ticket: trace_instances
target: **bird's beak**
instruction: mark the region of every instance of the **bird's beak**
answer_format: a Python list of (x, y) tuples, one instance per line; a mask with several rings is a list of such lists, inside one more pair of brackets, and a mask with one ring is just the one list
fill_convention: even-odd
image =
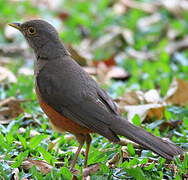
[(21, 30), (21, 24), (19, 23), (9, 23), (8, 25), (13, 27), (19, 30)]

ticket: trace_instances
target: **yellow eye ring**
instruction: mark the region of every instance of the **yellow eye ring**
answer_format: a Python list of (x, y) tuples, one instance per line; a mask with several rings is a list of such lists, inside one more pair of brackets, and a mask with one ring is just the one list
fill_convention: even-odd
[(29, 35), (34, 35), (36, 33), (36, 29), (33, 27), (29, 27), (28, 30), (27, 30)]

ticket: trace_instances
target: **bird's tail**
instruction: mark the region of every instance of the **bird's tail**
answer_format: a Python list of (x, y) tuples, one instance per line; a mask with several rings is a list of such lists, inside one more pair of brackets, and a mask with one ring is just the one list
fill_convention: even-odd
[(169, 160), (172, 160), (174, 156), (185, 153), (184, 152), (184, 150), (174, 144), (164, 140), (148, 132), (143, 129), (132, 124), (125, 119), (121, 118), (117, 120), (119, 121), (113, 121), (115, 122), (112, 127), (112, 129), (116, 134), (124, 136), (130, 140), (131, 140), (143, 146), (144, 147), (149, 149), (161, 156)]

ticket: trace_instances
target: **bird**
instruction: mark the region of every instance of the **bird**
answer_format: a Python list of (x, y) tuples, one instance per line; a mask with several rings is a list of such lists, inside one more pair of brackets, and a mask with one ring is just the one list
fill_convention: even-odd
[(92, 140), (91, 135), (93, 133), (97, 133), (103, 136), (112, 142), (117, 143), (121, 140), (119, 136), (123, 136), (136, 143), (150, 150), (168, 160), (173, 160), (175, 156), (183, 154), (185, 151), (171, 142), (167, 141), (148, 132), (142, 128), (134, 125), (125, 118), (120, 115), (117, 106), (105, 90), (101, 88), (95, 80), (75, 61), (62, 42), (55, 28), (51, 24), (44, 20), (40, 19), (35, 19), (20, 23), (10, 23), (9, 25), (17, 29), (22, 33), (29, 45), (33, 49), (36, 58), (34, 67), (35, 85), (35, 89), (40, 106), (49, 119), (54, 129), (61, 133), (66, 132), (72, 133), (76, 138), (79, 144), (73, 160), (69, 169), (74, 170), (80, 151), (86, 142), (86, 149), (84, 167), (87, 167), (88, 158), (90, 146)]

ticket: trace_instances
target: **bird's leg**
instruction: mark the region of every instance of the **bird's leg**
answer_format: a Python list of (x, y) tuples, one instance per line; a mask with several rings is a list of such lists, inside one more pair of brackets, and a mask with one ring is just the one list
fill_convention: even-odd
[(90, 135), (88, 133), (86, 136), (85, 142), (86, 140), (86, 153), (85, 157), (84, 168), (88, 167), (87, 166), (88, 157), (90, 146), (92, 139)]
[(78, 156), (85, 142), (86, 138), (87, 137), (81, 134), (77, 134), (75, 135), (77, 140), (79, 143), (79, 147), (78, 147), (76, 152), (75, 155), (74, 160), (72, 161), (70, 170), (73, 171), (78, 158)]

